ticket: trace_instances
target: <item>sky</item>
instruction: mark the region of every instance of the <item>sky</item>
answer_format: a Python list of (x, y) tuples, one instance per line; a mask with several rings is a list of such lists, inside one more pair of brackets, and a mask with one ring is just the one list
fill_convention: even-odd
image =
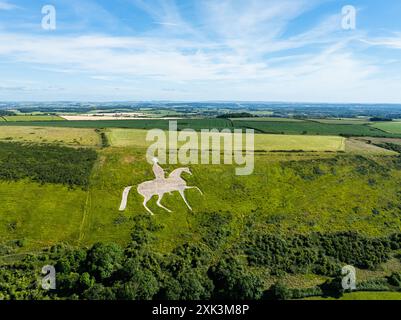
[[(246, 0), (52, 0), (0, 0), (0, 101), (133, 101), (156, 100), (191, 101), (269, 101), (351, 103), (401, 103), (401, 1), (397, 0)], [(46, 4), (55, 8), (55, 29), (48, 29), (46, 13), (41, 10)], [(344, 23), (349, 26), (349, 17), (343, 10), (344, 6), (355, 8), (355, 28), (344, 28)]]

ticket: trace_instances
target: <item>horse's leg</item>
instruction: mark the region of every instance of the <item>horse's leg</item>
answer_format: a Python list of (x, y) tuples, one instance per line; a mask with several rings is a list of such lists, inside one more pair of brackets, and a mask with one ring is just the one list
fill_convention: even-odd
[(146, 206), (147, 202), (152, 198), (150, 198), (146, 196), (144, 196), (144, 200), (143, 205), (146, 210), (153, 216), (154, 214), (147, 206), (147, 204)]
[(194, 189), (198, 190), (201, 194), (202, 196), (203, 194), (203, 193), (198, 187), (194, 186), (186, 186), (186, 189)]
[(167, 208), (161, 204), (161, 200), (162, 200), (164, 194), (159, 194), (158, 196), (157, 205), (162, 208), (171, 213), (172, 211)]
[(192, 208), (191, 207), (187, 201), (185, 195), (184, 190), (179, 190), (179, 192), (183, 199), (186, 204), (191, 211), (192, 211)]

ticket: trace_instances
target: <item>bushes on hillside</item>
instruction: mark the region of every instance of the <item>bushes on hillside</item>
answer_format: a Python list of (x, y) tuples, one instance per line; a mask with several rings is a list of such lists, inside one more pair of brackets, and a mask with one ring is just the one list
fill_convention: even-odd
[(34, 145), (15, 143), (4, 143), (0, 142), (0, 180), (10, 180), (15, 181), (27, 178), (40, 183), (57, 183), (72, 186), (88, 187), (89, 183), (89, 177), (97, 155), (95, 151), (91, 149), (77, 149), (52, 145)]

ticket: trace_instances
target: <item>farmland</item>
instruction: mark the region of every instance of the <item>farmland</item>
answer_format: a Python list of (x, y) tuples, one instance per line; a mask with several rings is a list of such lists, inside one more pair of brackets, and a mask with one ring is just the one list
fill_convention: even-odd
[[(335, 135), (300, 134), (296, 135), (255, 134), (255, 170), (251, 176), (235, 176), (235, 165), (189, 165), (193, 175), (183, 175), (189, 186), (198, 186), (204, 194), (189, 189), (185, 195), (193, 208), (191, 212), (177, 193), (167, 194), (162, 202), (172, 213), (157, 207), (155, 198), (148, 205), (156, 215), (150, 219), (142, 205), (142, 199), (133, 189), (125, 212), (118, 211), (122, 190), (127, 186), (135, 186), (154, 177), (151, 168), (144, 158), (150, 142), (145, 141), (147, 131), (140, 127), (159, 125), (164, 126), (167, 122), (160, 120), (132, 120), (140, 129), (111, 127), (105, 129), (64, 127), (67, 121), (60, 121), (61, 126), (25, 126), (0, 126), (0, 199), (5, 206), (0, 212), (0, 264), (12, 266), (30, 253), (39, 261), (28, 264), (34, 275), (35, 265), (44, 259), (51, 263), (91, 253), (99, 242), (113, 245), (115, 250), (134, 247), (137, 255), (152, 255), (161, 261), (157, 266), (142, 265), (146, 272), (167, 265), (176, 259), (187, 259), (197, 252), (202, 255), (199, 267), (185, 267), (176, 277), (195, 273), (202, 289), (196, 293), (185, 293), (185, 297), (204, 298), (221, 294), (230, 297), (227, 291), (210, 291), (209, 284), (214, 276), (205, 276), (209, 267), (219, 273), (224, 264), (236, 266), (241, 272), (241, 279), (254, 279), (255, 293), (247, 298), (260, 298), (263, 291), (275, 293), (274, 285), (279, 283), (290, 288), (304, 288), (305, 293), (294, 291), (292, 297), (312, 292), (319, 296), (319, 288), (343, 262), (356, 264), (365, 275), (364, 281), (386, 277), (399, 270), (399, 264), (385, 274), (378, 272), (385, 264), (397, 259), (396, 250), (391, 249), (401, 226), (400, 221), (399, 186), (401, 182), (400, 160), (397, 152), (375, 146), (399, 141), (387, 138), (346, 138)], [(181, 128), (188, 126), (198, 129), (202, 126), (230, 128), (231, 122), (223, 119), (205, 120), (194, 119), (179, 122)], [(59, 297), (70, 298), (65, 282), (60, 282)], [(281, 260), (269, 260), (270, 250), (281, 250)], [(354, 238), (360, 247), (342, 247), (348, 240)], [(94, 273), (92, 281), (105, 285), (107, 281)], [(151, 278), (158, 283), (154, 290), (167, 290), (164, 283)], [(168, 174), (180, 165), (162, 165)], [(165, 277), (173, 277), (168, 268), (157, 271)], [(50, 247), (62, 244), (68, 249), (47, 251)], [(83, 289), (76, 293), (90, 299), (90, 292)], [(234, 120), (234, 126), (243, 127), (245, 120)], [(125, 297), (121, 290), (113, 287), (118, 298)], [(16, 269), (5, 267), (3, 271), (14, 273)], [(108, 147), (101, 140), (101, 133), (106, 137)], [(359, 250), (358, 259), (353, 261), (355, 250)], [(335, 247), (339, 255), (332, 253), (331, 245)], [(5, 291), (7, 298), (14, 293)], [(85, 269), (89, 262), (82, 262)]]
[(233, 120), (234, 127), (241, 127), (252, 128), (264, 133), (287, 134), (307, 134), (312, 135), (316, 134), (321, 135), (332, 135), (355, 136), (366, 136), (393, 137), (397, 135), (391, 134), (370, 126), (362, 124), (340, 124), (324, 123), (312, 121), (296, 122), (291, 122), (287, 121), (283, 122), (275, 121), (243, 121)]
[(101, 142), (98, 133), (96, 133), (94, 129), (86, 129), (51, 127), (13, 126), (2, 126), (0, 129), (0, 141), (29, 142), (46, 144), (49, 143), (56, 143), (64, 145), (77, 146), (98, 146)]
[[(277, 119), (267, 121), (263, 119), (231, 119), (204, 118), (202, 119), (181, 119), (177, 120), (179, 130), (188, 129), (193, 129), (198, 131), (202, 129), (253, 129), (259, 133), (281, 134), (294, 135), (321, 135), (326, 136), (330, 135), (353, 136), (384, 137), (394, 138), (401, 137), (401, 133), (396, 131), (396, 125), (394, 130), (390, 132), (385, 131), (381, 124), (376, 123), (368, 124), (358, 120), (351, 122), (338, 122), (302, 121), (294, 119), (281, 120)], [(93, 121), (89, 120), (75, 121), (37, 121), (15, 122), (0, 122), (0, 126), (20, 126), (53, 127), (76, 128), (112, 128), (151, 129), (156, 128), (166, 130), (169, 128), (169, 120), (159, 119), (137, 119), (135, 120), (99, 120)]]
[[(255, 136), (255, 150), (262, 151), (291, 151), (295, 150), (310, 151), (344, 151), (345, 147), (344, 138), (332, 136), (318, 136), (288, 135), (282, 136), (263, 134), (259, 134)], [(107, 133), (108, 138), (112, 146), (121, 147), (135, 146), (136, 147), (148, 147), (152, 142), (146, 142), (146, 137), (147, 131), (142, 130), (120, 129), (110, 129)], [(190, 148), (196, 149), (200, 143), (199, 139), (194, 132), (191, 139), (195, 141), (194, 145)], [(224, 134), (212, 134), (220, 138), (224, 138)], [(179, 146), (185, 143), (182, 141)]]
[(374, 127), (387, 132), (394, 134), (401, 134), (401, 122), (385, 122), (381, 123), (376, 123), (374, 126)]
[(3, 116), (4, 121), (11, 122), (23, 122), (42, 121), (59, 121), (64, 120), (60, 117), (55, 115), (17, 115), (13, 116)]

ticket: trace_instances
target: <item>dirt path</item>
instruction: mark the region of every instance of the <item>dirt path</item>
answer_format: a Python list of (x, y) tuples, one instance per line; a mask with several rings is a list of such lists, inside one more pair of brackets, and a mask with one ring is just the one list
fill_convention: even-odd
[(80, 243), (83, 241), (85, 234), (85, 230), (87, 222), (89, 219), (89, 214), (91, 205), (91, 201), (90, 188), (87, 192), (87, 196), (84, 209), (83, 211), (83, 215), (80, 227), (79, 236), (78, 242)]

